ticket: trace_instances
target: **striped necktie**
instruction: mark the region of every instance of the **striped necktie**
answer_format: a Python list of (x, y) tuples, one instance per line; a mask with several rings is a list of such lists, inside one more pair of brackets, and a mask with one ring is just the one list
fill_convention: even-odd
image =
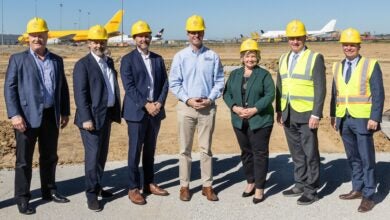
[(352, 67), (352, 62), (349, 61), (347, 62), (348, 66), (345, 77), (345, 83), (347, 84), (349, 81), (351, 77), (352, 68), (351, 65)]

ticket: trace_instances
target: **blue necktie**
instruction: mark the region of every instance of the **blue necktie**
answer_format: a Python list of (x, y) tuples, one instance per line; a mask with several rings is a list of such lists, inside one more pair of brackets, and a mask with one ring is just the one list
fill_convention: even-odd
[(349, 81), (351, 77), (352, 67), (351, 68), (352, 62), (348, 62), (350, 61), (347, 62), (348, 66), (345, 77), (345, 83), (347, 84)]

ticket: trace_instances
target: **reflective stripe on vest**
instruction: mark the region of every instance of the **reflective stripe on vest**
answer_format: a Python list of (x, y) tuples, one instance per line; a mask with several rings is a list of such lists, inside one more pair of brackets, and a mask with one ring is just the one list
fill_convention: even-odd
[(299, 58), (299, 62), (297, 62), (293, 71), (291, 75), (289, 73), (287, 65), (288, 65), (288, 53), (282, 55), (279, 61), (279, 71), (281, 79), (282, 86), (281, 105), (281, 109), (284, 110), (287, 105), (287, 100), (289, 100), (290, 105), (295, 111), (300, 112), (304, 112), (312, 110), (314, 105), (314, 84), (312, 78), (312, 74), (314, 63), (318, 53), (315, 53), (308, 49), (306, 49)]
[(370, 117), (372, 101), (370, 86), (369, 82), (375, 65), (377, 61), (373, 59), (369, 59), (362, 57), (351, 75), (351, 78), (346, 85), (343, 75), (342, 63), (338, 62), (333, 65), (333, 74), (334, 80), (336, 87), (336, 117), (344, 117), (347, 109), (350, 115), (356, 118), (368, 118)]

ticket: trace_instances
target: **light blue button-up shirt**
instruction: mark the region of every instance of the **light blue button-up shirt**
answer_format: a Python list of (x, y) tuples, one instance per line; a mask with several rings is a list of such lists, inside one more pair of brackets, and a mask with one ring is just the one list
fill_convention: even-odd
[(41, 90), (42, 95), (44, 98), (44, 108), (49, 108), (53, 106), (54, 104), (54, 84), (55, 80), (54, 75), (54, 67), (53, 62), (50, 58), (49, 53), (51, 53), (47, 50), (43, 60), (39, 59), (38, 55), (33, 51), (30, 48), (30, 52), (34, 58), (40, 73), (40, 77), (42, 85)]
[(187, 102), (188, 99), (193, 98), (208, 98), (213, 101), (214, 101), (222, 95), (224, 84), (224, 75), (223, 68), (218, 55), (213, 51), (203, 46), (197, 51), (193, 51), (192, 47), (190, 46), (180, 51), (174, 56), (169, 77), (169, 86), (172, 92), (177, 98), (183, 102)]

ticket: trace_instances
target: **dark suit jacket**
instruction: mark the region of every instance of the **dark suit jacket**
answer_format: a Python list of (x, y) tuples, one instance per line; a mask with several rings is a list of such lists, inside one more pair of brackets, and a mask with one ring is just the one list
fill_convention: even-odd
[[(307, 123), (312, 115), (322, 118), (323, 116), (323, 110), (324, 102), (326, 94), (326, 75), (323, 55), (318, 54), (315, 61), (313, 69), (312, 78), (314, 85), (314, 103), (313, 110), (301, 113), (297, 112), (288, 105), (286, 109), (282, 113), (282, 118), (284, 122), (290, 117), (290, 120), (300, 123)], [(277, 74), (276, 93), (276, 112), (281, 112), (281, 102), (282, 86), (281, 79), (279, 71)], [(288, 55), (287, 60), (288, 60), (291, 53), (291, 51)]]
[[(256, 107), (259, 112), (249, 119), (249, 125), (251, 130), (262, 128), (273, 125), (274, 117), (272, 103), (275, 96), (275, 86), (272, 77), (268, 71), (258, 66), (256, 66), (251, 75), (247, 83), (247, 88), (245, 96), (245, 103), (247, 103), (247, 107)], [(223, 98), (230, 110), (236, 105), (242, 107), (243, 100), (242, 99), (242, 85), (244, 70), (243, 66), (241, 68), (234, 70), (230, 75), (224, 90)], [(233, 126), (240, 129), (242, 128), (243, 120), (236, 114), (232, 110), (231, 115)]]
[[(149, 76), (141, 55), (137, 49), (135, 49), (124, 56), (121, 61), (121, 66), (120, 68), (121, 76), (125, 93), (123, 104), (122, 116), (125, 120), (134, 122), (141, 121), (145, 114), (147, 114), (146, 110), (144, 107), (147, 102), (149, 81)], [(168, 83), (165, 65), (161, 56), (150, 51), (150, 56), (152, 69), (152, 73), (154, 78), (154, 101), (160, 102), (162, 105), (160, 112), (153, 118), (160, 119), (165, 119), (165, 114), (164, 105), (167, 97), (168, 89)]]
[[(378, 63), (375, 64), (369, 83), (370, 84), (372, 100), (372, 104), (370, 118), (364, 119), (355, 119), (355, 123), (357, 123), (357, 128), (360, 134), (367, 134), (371, 132), (367, 130), (367, 124), (369, 119), (373, 120), (380, 123), (382, 120), (382, 116), (384, 104), (385, 95), (382, 76), (382, 72)], [(332, 86), (332, 91), (330, 107), (330, 116), (335, 118), (336, 114), (336, 87), (333, 79)], [(336, 123), (336, 130), (340, 129), (341, 122), (341, 118), (337, 118)], [(342, 69), (344, 69), (345, 59), (342, 62)], [(381, 130), (379, 125), (377, 130)], [(359, 62), (361, 57), (359, 54)]]
[[(30, 53), (30, 49), (26, 51), (12, 55), (9, 60), (9, 64), (7, 69), (4, 87), (5, 102), (6, 102), (8, 117), (11, 118), (14, 116), (19, 115), (23, 117), (28, 127), (33, 128), (38, 128), (41, 124), (44, 107), (44, 99), (41, 92), (44, 86), (40, 76), (40, 72), (34, 58)], [(68, 86), (64, 72), (63, 59), (57, 55), (50, 52), (48, 57), (53, 61), (54, 69), (54, 107), (57, 127), (59, 127), (60, 116), (70, 116), (70, 106)]]
[[(108, 92), (103, 75), (98, 63), (91, 53), (90, 53), (79, 60), (75, 65), (73, 73), (73, 77), (74, 97), (76, 105), (75, 124), (81, 129), (83, 122), (91, 120), (98, 131), (103, 126), (107, 111)], [(111, 115), (111, 120), (120, 123), (121, 119), (120, 114), (120, 92), (117, 79), (117, 72), (115, 69), (114, 64), (112, 59), (108, 57), (107, 64), (112, 71), (114, 75), (115, 101), (114, 110)]]

